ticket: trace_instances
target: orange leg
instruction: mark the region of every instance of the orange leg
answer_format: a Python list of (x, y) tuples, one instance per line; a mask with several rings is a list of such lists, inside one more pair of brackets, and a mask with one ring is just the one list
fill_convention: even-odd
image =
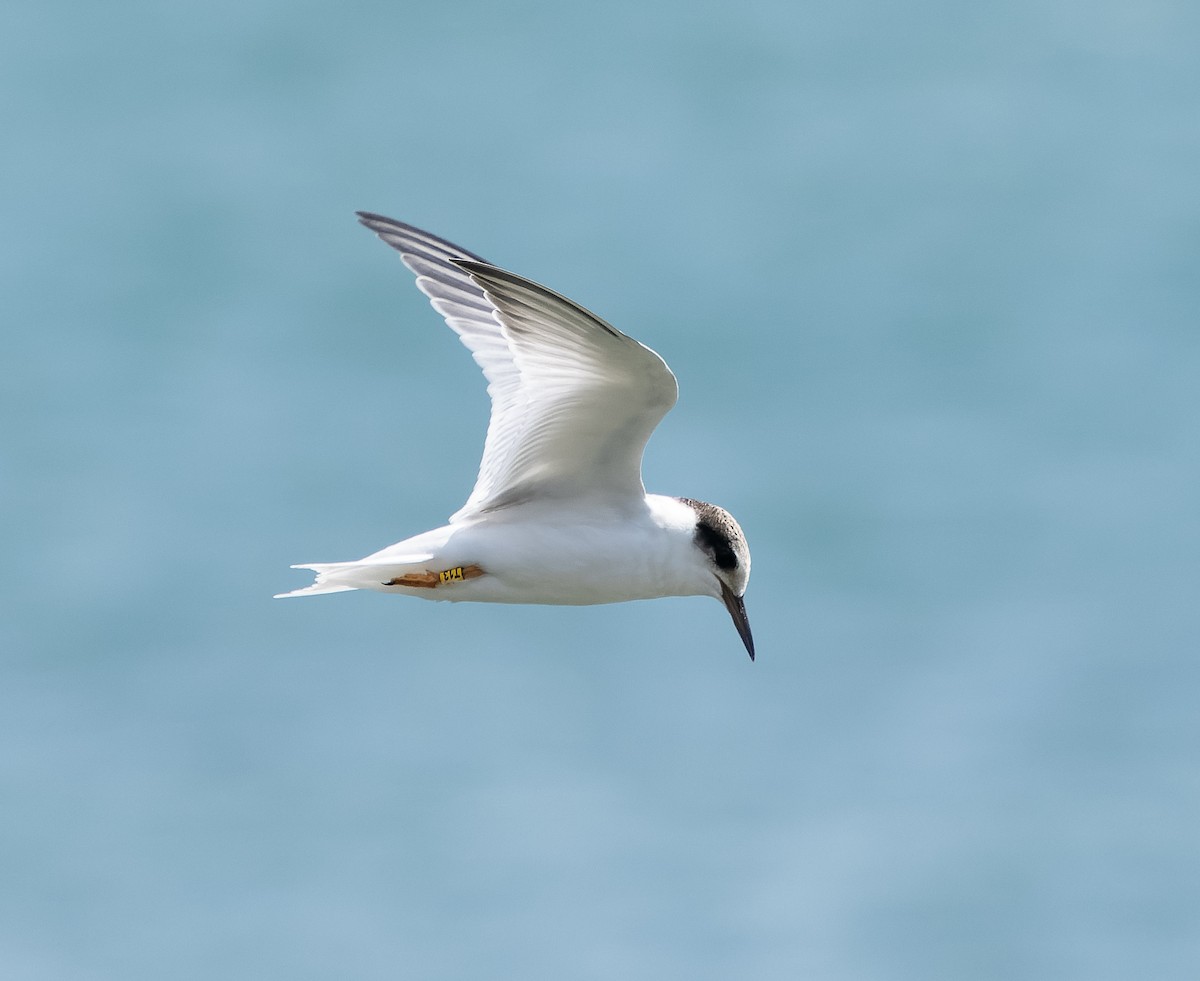
[(458, 567), (440, 572), (420, 572), (408, 573), (388, 581), (384, 585), (422, 588), (436, 588), (442, 585), (448, 585), (457, 582), (477, 578), (485, 574), (483, 569), (477, 563), (465, 566)]

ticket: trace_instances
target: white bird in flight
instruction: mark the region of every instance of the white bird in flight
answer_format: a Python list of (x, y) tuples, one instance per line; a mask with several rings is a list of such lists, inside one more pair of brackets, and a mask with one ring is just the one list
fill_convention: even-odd
[(360, 222), (398, 252), (419, 286), (482, 368), (493, 407), (476, 484), (466, 503), (443, 526), (405, 540), (356, 561), (292, 566), (316, 572), (316, 583), (279, 596), (305, 596), (363, 588), (436, 600), (565, 605), (587, 605), (672, 596), (707, 595), (723, 601), (752, 660), (755, 648), (743, 600), (750, 572), (750, 553), (741, 528), (728, 512), (707, 502), (645, 493), (641, 477), (641, 457), (652, 431), (677, 400), (677, 380), (660, 356), (567, 298), (424, 231), (377, 214), (359, 213)]

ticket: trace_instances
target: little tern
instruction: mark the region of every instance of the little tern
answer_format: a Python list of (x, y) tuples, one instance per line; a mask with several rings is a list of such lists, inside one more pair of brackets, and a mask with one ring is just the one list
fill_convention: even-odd
[(756, 652), (743, 600), (750, 573), (750, 552), (741, 528), (726, 510), (703, 501), (645, 493), (640, 464), (650, 434), (678, 399), (677, 379), (660, 356), (567, 298), (427, 232), (376, 214), (359, 212), (359, 221), (399, 253), (421, 290), (476, 359), (488, 383), (491, 414), (476, 484), (465, 504), (443, 526), (405, 540), (356, 561), (292, 566), (317, 573), (314, 584), (278, 596), (288, 597), (367, 589), (437, 600), (535, 604), (588, 605), (672, 596), (708, 595), (723, 601), (752, 661)]

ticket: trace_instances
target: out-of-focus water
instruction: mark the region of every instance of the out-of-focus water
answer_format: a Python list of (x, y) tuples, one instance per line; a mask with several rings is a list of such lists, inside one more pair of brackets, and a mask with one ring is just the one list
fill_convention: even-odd
[[(21, 981), (356, 978), (1191, 979), (1200, 971), (1199, 520), (1200, 15), (1186, 3), (879, 3), (536, 4), (16, 2), (0, 12), (0, 253), (5, 329), (0, 446), (0, 976)], [(290, 562), (353, 558), (442, 521), (469, 493), (488, 412), (482, 379), (390, 252), (352, 221), (359, 207), (413, 221), (570, 295), (659, 351), (679, 375), (682, 399), (649, 446), (648, 487), (718, 501), (739, 516), (755, 552), (748, 604), (760, 655), (751, 666), (720, 604), (696, 598), (583, 609), (454, 607), (356, 593), (280, 604), (269, 595), (305, 582)]]

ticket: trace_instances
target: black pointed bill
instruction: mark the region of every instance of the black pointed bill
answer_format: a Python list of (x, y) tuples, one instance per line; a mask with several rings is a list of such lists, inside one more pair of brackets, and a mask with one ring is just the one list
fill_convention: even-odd
[(748, 652), (750, 658), (753, 662), (755, 656), (754, 644), (743, 598), (736, 595), (723, 581), (721, 585), (723, 602), (730, 613), (736, 628)]

